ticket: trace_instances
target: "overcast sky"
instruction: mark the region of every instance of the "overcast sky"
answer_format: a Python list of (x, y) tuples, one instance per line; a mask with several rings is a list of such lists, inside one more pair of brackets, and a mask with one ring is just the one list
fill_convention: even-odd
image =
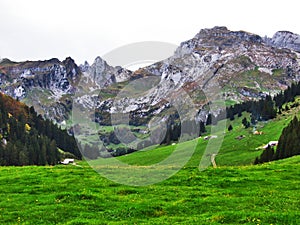
[(222, 25), (226, 26), (231, 30), (243, 30), (258, 34), (262, 36), (266, 35), (271, 36), (278, 30), (287, 30), (300, 34), (299, 9), (294, 0), (274, 1), (254, 0), (250, 1), (234, 0), (208, 0), (204, 1), (196, 0), (173, 1), (161, 0), (152, 0), (148, 1), (138, 0), (86, 0), (82, 1), (74, 0), (0, 0), (0, 58), (9, 58), (16, 61), (56, 58), (63, 59), (70, 55), (79, 65), (86, 60), (91, 64), (96, 56), (101, 56), (115, 48), (135, 42), (146, 41), (160, 41), (178, 44), (183, 41), (190, 39), (203, 28), (209, 28)]

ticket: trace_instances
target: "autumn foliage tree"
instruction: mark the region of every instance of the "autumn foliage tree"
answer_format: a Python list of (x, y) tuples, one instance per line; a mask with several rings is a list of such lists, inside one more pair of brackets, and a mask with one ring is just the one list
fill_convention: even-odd
[(78, 158), (82, 157), (73, 136), (68, 135), (67, 131), (59, 128), (54, 124), (48, 120), (45, 120), (35, 112), (33, 108), (30, 108), (23, 104), (3, 94), (0, 94), (0, 165), (5, 166), (13, 165), (17, 166), (26, 165), (55, 165), (60, 161), (61, 155), (58, 149), (59, 148), (74, 155)]

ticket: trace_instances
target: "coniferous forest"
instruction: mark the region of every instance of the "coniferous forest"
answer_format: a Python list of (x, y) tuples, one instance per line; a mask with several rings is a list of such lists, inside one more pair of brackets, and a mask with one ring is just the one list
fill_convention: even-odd
[[(279, 93), (273, 97), (269, 95), (267, 95), (259, 100), (250, 100), (227, 107), (226, 106), (226, 111), (220, 112), (218, 116), (214, 116), (213, 114), (209, 113), (205, 121), (200, 121), (198, 125), (199, 131), (195, 132), (201, 135), (202, 133), (206, 132), (205, 125), (215, 125), (219, 120), (228, 119), (233, 120), (236, 115), (239, 117), (242, 116), (242, 112), (247, 112), (251, 114), (251, 121), (244, 120), (243, 124), (247, 129), (251, 124), (255, 125), (256, 121), (265, 121), (276, 118), (277, 114), (278, 114), (287, 109), (283, 108), (284, 104), (289, 102), (293, 102), (296, 96), (300, 95), (300, 82), (294, 83), (285, 90)], [(181, 134), (181, 126), (180, 122), (175, 122), (178, 116), (171, 118), (167, 124), (167, 131), (166, 137), (162, 143), (163, 144), (169, 144), (173, 141), (177, 141)], [(191, 128), (194, 123), (191, 121), (184, 121), (187, 123), (192, 123), (188, 126), (185, 126)]]
[(63, 130), (48, 120), (44, 120), (41, 115), (37, 115), (33, 107), (28, 107), (22, 103), (15, 100), (10, 97), (0, 93), (0, 165), (3, 166), (15, 165), (13, 166), (32, 165), (56, 165), (61, 159), (61, 153), (58, 149), (73, 154), (76, 158), (81, 158), (81, 154), (78, 148), (75, 140), (73, 136), (69, 136), (67, 130)]
[(255, 164), (263, 163), (286, 158), (291, 157), (296, 155), (300, 155), (300, 122), (296, 116), (295, 116), (288, 126), (284, 128), (281, 135), (279, 139), (278, 145), (276, 151), (273, 147), (269, 146), (263, 152), (260, 157), (255, 159)]

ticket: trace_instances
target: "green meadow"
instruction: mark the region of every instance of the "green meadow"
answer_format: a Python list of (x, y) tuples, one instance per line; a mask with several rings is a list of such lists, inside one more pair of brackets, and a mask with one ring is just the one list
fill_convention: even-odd
[[(169, 224), (276, 224), (281, 225), (300, 224), (300, 156), (290, 158), (260, 165), (252, 165), (255, 158), (263, 151), (260, 147), (272, 140), (278, 140), (282, 130), (289, 122), (295, 112), (290, 112), (266, 123), (258, 123), (256, 130), (262, 131), (262, 135), (255, 135), (252, 128), (245, 129), (241, 122), (247, 114), (232, 121), (227, 121), (227, 128), (230, 123), (233, 127), (232, 131), (225, 130), (223, 143), (216, 157), (217, 168), (209, 167), (203, 171), (199, 171), (199, 163), (204, 154), (208, 141), (202, 137), (195, 140), (168, 146), (161, 146), (152, 150), (144, 150), (117, 158), (122, 162), (137, 166), (141, 165), (146, 166), (159, 162), (171, 155), (176, 148), (188, 149), (196, 146), (190, 160), (173, 176), (159, 183), (140, 187), (129, 186), (116, 183), (100, 175), (92, 169), (86, 161), (76, 161), (77, 165), (37, 166), (13, 167), (0, 167), (0, 224)], [(96, 166), (104, 162), (110, 163), (111, 158), (106, 161), (93, 161), (89, 163)], [(235, 138), (242, 135), (244, 139), (239, 140)]]
[(212, 168), (200, 172), (197, 167), (185, 167), (172, 177), (160, 183), (143, 187), (134, 187), (118, 184), (100, 176), (84, 162), (79, 162), (78, 166), (51, 166), (39, 167), (35, 166), (21, 167), (0, 167), (0, 218), (1, 224), (256, 224), (300, 224), (300, 156), (291, 158), (257, 166), (222, 166), (216, 169)]

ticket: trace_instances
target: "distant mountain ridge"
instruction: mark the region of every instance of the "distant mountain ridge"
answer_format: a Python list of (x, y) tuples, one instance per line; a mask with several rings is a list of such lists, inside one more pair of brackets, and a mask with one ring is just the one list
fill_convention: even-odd
[[(167, 105), (165, 100), (169, 93), (185, 89), (199, 109), (208, 104), (209, 100), (202, 93), (212, 87), (212, 78), (217, 81), (221, 91), (217, 97), (227, 102), (238, 102), (261, 98), (268, 94), (274, 94), (287, 88), (293, 82), (299, 81), (300, 69), (299, 64), (300, 36), (286, 31), (279, 31), (272, 38), (268, 38), (242, 31), (231, 31), (224, 27), (215, 27), (210, 29), (203, 29), (191, 39), (181, 43), (174, 55), (169, 58), (133, 72), (123, 68), (109, 66), (101, 57), (97, 57), (92, 65), (86, 64), (78, 66), (70, 56), (63, 61), (56, 59), (40, 61), (13, 62), (4, 58), (0, 63), (0, 91), (35, 107), (37, 111), (46, 117), (58, 122), (68, 121), (72, 107), (72, 102), (76, 102), (84, 107), (97, 108), (99, 115), (114, 113), (113, 105), (131, 113), (133, 118), (150, 118), (155, 115), (162, 114)], [(146, 95), (125, 100), (119, 99), (115, 101), (114, 98), (121, 89), (130, 81), (141, 77), (155, 77), (159, 79), (157, 86), (148, 91)], [(95, 119), (104, 123), (103, 116)], [(204, 121), (206, 113), (198, 117)], [(99, 88), (103, 94), (99, 98)]]
[(99, 57), (97, 57), (94, 63), (90, 66), (86, 63), (80, 66), (77, 66), (72, 58), (68, 57), (64, 61), (60, 61), (57, 59), (53, 59), (41, 61), (36, 61), (14, 62), (4, 58), (0, 63), (0, 90), (4, 93), (18, 99), (22, 100), (28, 104), (34, 106), (38, 112), (55, 121), (60, 122), (68, 118), (71, 109), (69, 104), (72, 100), (71, 96), (74, 95), (80, 80), (88, 82), (90, 90), (98, 88), (103, 88), (119, 81), (127, 80), (132, 72), (122, 68), (109, 66), (104, 60)]

